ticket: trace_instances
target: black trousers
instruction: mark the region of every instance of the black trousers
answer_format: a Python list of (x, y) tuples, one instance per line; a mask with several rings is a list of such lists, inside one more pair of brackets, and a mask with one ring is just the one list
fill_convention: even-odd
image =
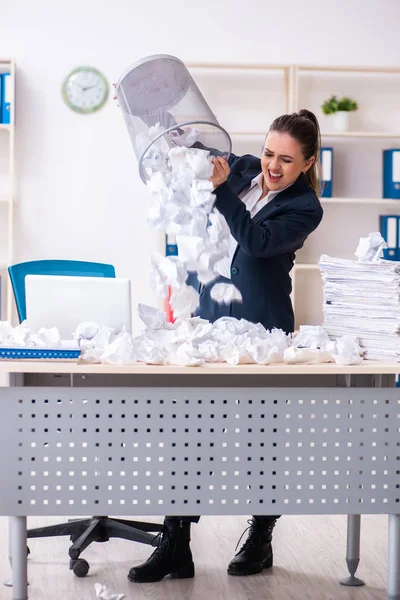
[[(175, 518), (183, 521), (184, 522), (194, 523), (198, 523), (200, 519), (200, 516), (186, 516), (182, 517), (166, 517), (169, 518)], [(278, 516), (254, 516), (253, 518), (260, 521), (269, 522), (274, 521), (280, 517), (280, 515)]]

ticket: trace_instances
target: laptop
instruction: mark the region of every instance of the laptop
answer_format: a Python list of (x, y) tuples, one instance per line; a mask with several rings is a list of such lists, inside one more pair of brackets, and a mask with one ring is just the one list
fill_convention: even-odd
[(27, 319), (28, 325), (33, 332), (37, 333), (41, 327), (57, 327), (60, 333), (61, 339), (72, 339), (72, 335), (80, 323), (90, 321), (113, 328), (119, 333), (124, 327), (131, 333), (132, 322), (131, 315), (131, 289), (129, 279), (120, 278), (86, 277), (43, 275), (26, 275), (25, 284)]

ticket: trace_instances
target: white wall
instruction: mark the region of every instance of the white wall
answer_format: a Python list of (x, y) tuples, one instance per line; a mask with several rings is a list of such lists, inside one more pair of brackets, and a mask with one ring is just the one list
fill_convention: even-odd
[(220, 2), (180, 0), (142, 2), (87, 0), (70, 0), (66, 2), (17, 0), (2, 7), (0, 27), (0, 57), (15, 57), (17, 67), (17, 199), (15, 261), (54, 257), (111, 262), (116, 266), (118, 276), (128, 276), (133, 282), (134, 302), (156, 303), (147, 279), (149, 251), (157, 245), (156, 236), (150, 234), (146, 224), (146, 191), (138, 176), (136, 161), (121, 114), (111, 99), (99, 113), (87, 116), (76, 115), (64, 105), (60, 93), (61, 81), (71, 69), (80, 64), (90, 64), (102, 70), (112, 84), (123, 70), (140, 57), (156, 53), (174, 54), (185, 61), (288, 63), (388, 66), (399, 66), (400, 38), (398, 31), (400, 4), (397, 0), (341, 0), (332, 2), (288, 0), (283, 1), (255, 0)]

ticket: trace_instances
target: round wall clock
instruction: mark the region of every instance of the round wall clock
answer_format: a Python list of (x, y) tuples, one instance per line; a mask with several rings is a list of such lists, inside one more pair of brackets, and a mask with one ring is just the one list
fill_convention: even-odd
[(109, 87), (106, 78), (97, 69), (87, 66), (81, 66), (76, 68), (67, 75), (62, 85), (62, 96), (67, 105), (73, 110), (79, 113), (84, 114), (95, 112), (103, 106), (108, 96)]

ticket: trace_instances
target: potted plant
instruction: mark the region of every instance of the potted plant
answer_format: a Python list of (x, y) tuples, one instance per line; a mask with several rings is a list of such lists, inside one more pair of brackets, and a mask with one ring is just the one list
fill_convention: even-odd
[(335, 129), (338, 131), (348, 131), (350, 127), (350, 112), (358, 110), (358, 104), (352, 99), (348, 97), (343, 97), (339, 99), (333, 94), (321, 107), (324, 114), (327, 115), (335, 114)]

